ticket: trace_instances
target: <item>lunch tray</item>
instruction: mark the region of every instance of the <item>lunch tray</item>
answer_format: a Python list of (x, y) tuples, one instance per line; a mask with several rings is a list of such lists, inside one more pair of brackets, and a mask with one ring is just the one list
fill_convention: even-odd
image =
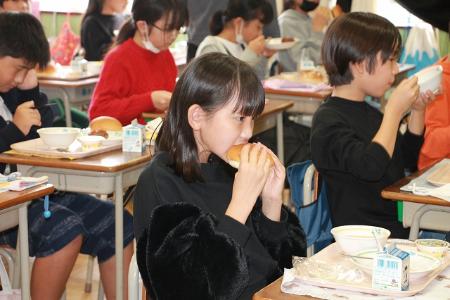
[(53, 149), (44, 144), (40, 138), (30, 140), (13, 144), (12, 143), (11, 148), (17, 153), (26, 155), (30, 155), (49, 158), (79, 159), (118, 149), (122, 148), (122, 144), (121, 140), (115, 143), (103, 145), (97, 148), (73, 152), (69, 151), (62, 151), (57, 149)]
[[(300, 280), (303, 283), (316, 286), (330, 288), (360, 292), (378, 295), (383, 295), (395, 297), (406, 297), (415, 295), (424, 289), (444, 270), (450, 265), (450, 255), (448, 252), (443, 259), (440, 266), (435, 270), (427, 275), (416, 280), (410, 280), (409, 285), (409, 289), (405, 291), (390, 291), (373, 289), (370, 275), (365, 276), (364, 281), (356, 283), (344, 283), (318, 278), (313, 278), (306, 276), (302, 276), (296, 275), (296, 278)], [(344, 256), (342, 251), (336, 242), (332, 244), (313, 256), (316, 260), (333, 265), (339, 264), (345, 267), (354, 268), (358, 268), (351, 260), (351, 258)], [(397, 243), (398, 247), (405, 250), (416, 250), (415, 244), (406, 240), (404, 243)]]

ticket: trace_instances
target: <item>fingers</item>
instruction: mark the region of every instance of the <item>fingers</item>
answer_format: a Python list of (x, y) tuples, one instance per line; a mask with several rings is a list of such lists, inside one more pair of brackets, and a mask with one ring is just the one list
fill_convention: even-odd
[(21, 108), (30, 108), (30, 109), (35, 107), (34, 102), (33, 100), (29, 101), (23, 103), (18, 106)]

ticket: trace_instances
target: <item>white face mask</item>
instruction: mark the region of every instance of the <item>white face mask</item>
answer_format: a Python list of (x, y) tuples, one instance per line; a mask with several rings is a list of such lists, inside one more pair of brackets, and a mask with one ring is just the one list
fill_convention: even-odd
[(148, 27), (146, 23), (145, 25), (144, 34), (141, 34), (142, 38), (142, 41), (144, 48), (156, 54), (160, 52), (161, 50), (158, 48), (150, 41), (148, 33)]
[(247, 46), (247, 44), (244, 39), (242, 34), (243, 28), (243, 23), (240, 23), (239, 30), (235, 33), (236, 37), (236, 43), (237, 43), (245, 47)]

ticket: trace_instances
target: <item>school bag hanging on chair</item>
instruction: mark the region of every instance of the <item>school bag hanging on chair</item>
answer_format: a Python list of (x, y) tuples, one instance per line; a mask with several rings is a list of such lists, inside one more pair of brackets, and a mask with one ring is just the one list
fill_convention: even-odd
[(328, 205), (326, 185), (324, 181), (319, 175), (310, 159), (303, 162), (290, 165), (287, 169), (287, 176), (291, 191), (291, 199), (295, 207), (295, 211), (300, 223), (306, 234), (307, 242), (307, 253), (309, 257), (334, 241), (331, 232), (332, 224)]
[(62, 65), (70, 65), (73, 57), (80, 46), (80, 37), (73, 32), (69, 21), (70, 17), (68, 13), (65, 22), (64, 22), (56, 40), (54, 44), (51, 48), (51, 56), (54, 61)]

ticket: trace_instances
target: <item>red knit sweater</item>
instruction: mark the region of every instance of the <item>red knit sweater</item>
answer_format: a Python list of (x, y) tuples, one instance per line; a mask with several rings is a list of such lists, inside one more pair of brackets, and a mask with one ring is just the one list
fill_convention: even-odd
[(124, 125), (129, 124), (133, 119), (137, 118), (141, 124), (144, 120), (141, 115), (144, 112), (151, 112), (156, 110), (151, 99), (151, 92), (158, 90), (164, 90), (172, 92), (176, 83), (177, 69), (173, 58), (169, 50), (162, 51), (157, 54), (151, 52), (137, 45), (132, 38), (126, 41), (109, 52), (105, 59), (103, 68), (93, 94), (89, 109), (89, 118), (92, 119), (99, 116), (109, 116), (117, 118)]
[(444, 158), (450, 158), (450, 61), (448, 56), (446, 56), (437, 63), (443, 66), (442, 87), (442, 93), (432, 102), (427, 106), (425, 116), (425, 136), (424, 143), (420, 152), (418, 167), (421, 169), (430, 166)]

